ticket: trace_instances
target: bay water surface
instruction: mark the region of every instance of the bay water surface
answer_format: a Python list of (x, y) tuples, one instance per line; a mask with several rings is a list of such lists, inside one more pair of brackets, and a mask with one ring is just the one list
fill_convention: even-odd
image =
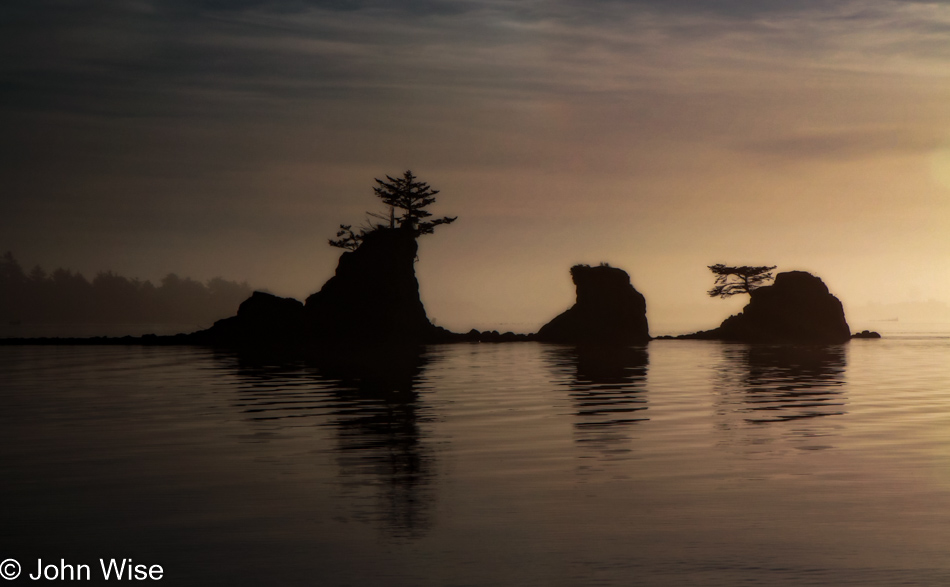
[(830, 346), (777, 346), (658, 340), (640, 348), (590, 349), (535, 343), (439, 345), (335, 361), (240, 354), (193, 347), (91, 346), (0, 346), (0, 536), (0, 558), (20, 561), (27, 584), (38, 562), (98, 565), (100, 557), (162, 565), (164, 585), (462, 586), (515, 585), (950, 585), (950, 337), (909, 335)]

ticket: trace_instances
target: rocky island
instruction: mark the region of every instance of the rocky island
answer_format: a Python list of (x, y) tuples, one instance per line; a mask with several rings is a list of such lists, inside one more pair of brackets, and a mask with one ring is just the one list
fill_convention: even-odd
[(727, 318), (718, 328), (682, 336), (677, 338), (731, 341), (757, 343), (809, 343), (830, 344), (846, 342), (852, 337), (846, 321), (842, 304), (829, 290), (821, 279), (809, 273), (800, 271), (778, 273), (772, 285), (760, 287), (749, 292), (750, 300), (741, 313)]
[(441, 330), (430, 323), (419, 295), (419, 288), (414, 269), (417, 244), (412, 232), (399, 228), (381, 228), (366, 234), (357, 249), (341, 254), (335, 274), (319, 291), (309, 296), (305, 303), (260, 292), (256, 292), (241, 305), (236, 316), (218, 321), (210, 329), (190, 335), (198, 342), (217, 345), (290, 344), (367, 341), (375, 343), (400, 342), (432, 342), (440, 338)]
[(629, 275), (621, 269), (602, 264), (598, 266), (575, 265), (570, 271), (576, 290), (576, 304), (544, 325), (534, 337), (539, 341), (566, 343), (642, 344), (650, 340), (646, 311), (645, 297), (632, 286)]

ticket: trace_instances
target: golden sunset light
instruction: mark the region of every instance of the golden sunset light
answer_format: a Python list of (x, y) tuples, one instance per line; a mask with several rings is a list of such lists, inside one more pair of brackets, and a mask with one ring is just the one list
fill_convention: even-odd
[(950, 10), (945, 4), (908, 2), (670, 4), (645, 2), (576, 3), (428, 2), (388, 5), (369, 3), (108, 3), (99, 9), (39, 4), (4, 8), (4, 157), (0, 250), (11, 250), (25, 267), (67, 267), (88, 275), (105, 270), (153, 281), (171, 270), (205, 280), (218, 275), (300, 300), (318, 289), (334, 269), (336, 253), (324, 245), (339, 223), (359, 223), (373, 207), (372, 179), (410, 168), (443, 193), (436, 211), (461, 218), (436, 241), (423, 241), (418, 269), (424, 302), (440, 323), (455, 330), (509, 323), (526, 332), (535, 329), (573, 294), (565, 269), (575, 263), (609, 262), (626, 269), (650, 301), (649, 318), (667, 334), (713, 324), (727, 312), (703, 298), (706, 265), (726, 258), (821, 274), (852, 305), (932, 300), (950, 304), (948, 162), (950, 55), (945, 40)]
[(950, 0), (6, 0), (0, 3), (0, 372), (0, 580), (27, 582), (139, 583), (191, 587), (739, 587), (950, 586)]

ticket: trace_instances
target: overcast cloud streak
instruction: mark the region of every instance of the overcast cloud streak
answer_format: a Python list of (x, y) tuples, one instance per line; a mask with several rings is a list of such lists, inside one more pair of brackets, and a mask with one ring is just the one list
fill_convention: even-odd
[[(950, 11), (945, 4), (898, 2), (844, 4), (836, 2), (544, 2), (404, 2), (352, 2), (254, 1), (239, 2), (97, 2), (78, 5), (42, 1), (2, 6), (3, 106), (125, 113), (161, 112), (170, 103), (183, 110), (205, 91), (209, 100), (229, 98), (238, 104), (259, 94), (291, 100), (319, 98), (327, 92), (364, 92), (404, 88), (533, 91), (544, 92), (621, 90), (653, 82), (664, 73), (681, 75), (686, 61), (696, 70), (736, 62), (769, 67), (788, 57), (796, 64), (863, 71), (875, 54), (917, 58), (940, 67), (949, 53)], [(604, 84), (602, 70), (616, 68), (622, 59), (630, 62)]]

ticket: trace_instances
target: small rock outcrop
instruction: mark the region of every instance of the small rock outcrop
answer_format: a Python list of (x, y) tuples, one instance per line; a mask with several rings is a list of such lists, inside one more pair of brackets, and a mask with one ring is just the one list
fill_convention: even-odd
[(571, 268), (571, 275), (576, 287), (576, 304), (544, 325), (535, 336), (537, 340), (552, 342), (573, 343), (634, 344), (644, 343), (650, 340), (646, 311), (645, 297), (631, 286), (629, 275), (621, 269), (603, 265), (593, 267), (586, 265), (577, 265)]
[(305, 333), (304, 326), (304, 306), (300, 301), (290, 298), (282, 298), (265, 292), (255, 291), (250, 298), (241, 303), (236, 316), (217, 321), (210, 329), (191, 335), (199, 340), (215, 344), (235, 345), (239, 346), (289, 344), (302, 341)]
[(326, 282), (321, 290), (307, 298), (304, 309), (307, 330), (312, 337), (319, 339), (356, 339), (376, 342), (397, 341), (421, 341), (432, 337), (434, 328), (428, 319), (419, 294), (419, 288), (414, 269), (417, 247), (416, 241), (411, 231), (396, 229), (378, 229), (366, 234), (360, 246), (354, 251), (342, 253), (334, 276)]
[(852, 339), (881, 339), (881, 334), (875, 331), (863, 330), (862, 332), (856, 333), (851, 336)]
[(829, 344), (846, 342), (851, 338), (850, 329), (846, 321), (841, 302), (831, 293), (821, 279), (809, 273), (800, 271), (778, 273), (773, 284), (752, 291), (750, 302), (741, 313), (727, 318), (719, 328), (683, 337), (745, 342), (788, 343), (816, 343)]

